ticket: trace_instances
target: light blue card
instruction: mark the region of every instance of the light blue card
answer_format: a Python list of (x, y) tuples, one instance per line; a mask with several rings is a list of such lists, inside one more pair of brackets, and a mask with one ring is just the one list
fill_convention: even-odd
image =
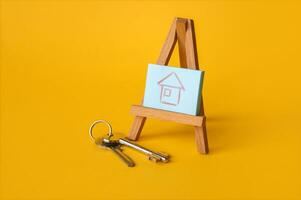
[(147, 77), (145, 91), (143, 103), (143, 106), (148, 107), (170, 111), (188, 114), (193, 115), (199, 115), (200, 97), (202, 88), (204, 73), (204, 71), (196, 70), (165, 66), (153, 64), (149, 64), (148, 67)]

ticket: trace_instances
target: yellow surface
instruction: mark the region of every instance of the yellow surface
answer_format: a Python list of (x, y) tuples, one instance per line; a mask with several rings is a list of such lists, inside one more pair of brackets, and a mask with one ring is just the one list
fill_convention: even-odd
[[(1, 8), (1, 185), (0, 199), (24, 199), (301, 199), (301, 193), (301, 151), (300, 142), (301, 83), (300, 78), (301, 52), (301, 4), (295, 2), (219, 1), (186, 2), (176, 1), (143, 1), (139, 2), (50, 0), (46, 1), (1, 1)], [(125, 150), (137, 163), (136, 168), (128, 168), (112, 153), (96, 147), (88, 137), (88, 127), (94, 119), (105, 119), (111, 122), (114, 130), (122, 136), (126, 135), (134, 118), (129, 113), (130, 105), (140, 103), (143, 93), (147, 64), (156, 61), (174, 16), (194, 18), (195, 24), (200, 65), (206, 72), (204, 91), (205, 110), (208, 117), (208, 135), (211, 153), (205, 156), (196, 153), (193, 128), (175, 123), (148, 120), (139, 143), (148, 147), (170, 153), (172, 157), (170, 164), (158, 165), (147, 160), (145, 156), (128, 149)], [(179, 65), (177, 52), (172, 58), (171, 65)]]

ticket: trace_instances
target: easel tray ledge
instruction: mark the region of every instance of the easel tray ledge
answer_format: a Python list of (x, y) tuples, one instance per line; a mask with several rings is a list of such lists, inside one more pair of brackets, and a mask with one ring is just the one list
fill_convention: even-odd
[(157, 119), (162, 120), (171, 121), (183, 124), (201, 127), (203, 124), (205, 117), (206, 116), (197, 116), (179, 113), (157, 109), (146, 107), (139, 105), (132, 105), (131, 108), (131, 114), (142, 117), (148, 117)]

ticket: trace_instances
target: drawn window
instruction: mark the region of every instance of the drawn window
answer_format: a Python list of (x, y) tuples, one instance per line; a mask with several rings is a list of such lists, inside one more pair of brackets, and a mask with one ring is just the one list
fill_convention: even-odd
[(165, 88), (164, 91), (164, 96), (169, 97), (171, 96), (171, 91), (172, 93), (171, 89)]

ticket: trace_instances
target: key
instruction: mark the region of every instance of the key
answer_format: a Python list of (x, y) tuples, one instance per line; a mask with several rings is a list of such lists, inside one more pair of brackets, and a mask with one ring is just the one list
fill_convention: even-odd
[[(130, 167), (134, 167), (135, 165), (135, 164), (127, 155), (123, 153), (120, 147), (120, 145), (118, 141), (111, 140), (112, 135), (113, 137), (112, 128), (111, 126), (107, 121), (103, 120), (98, 120), (93, 123), (92, 124), (89, 129), (89, 133), (90, 137), (94, 140), (96, 145), (112, 150), (120, 159)], [(106, 138), (98, 138), (94, 137), (93, 133), (93, 129), (96, 124), (98, 124), (101, 123), (105, 124), (108, 128), (109, 130)]]
[(111, 140), (106, 138), (100, 138), (96, 140), (95, 141), (96, 145), (100, 146), (113, 151), (128, 167), (134, 167), (135, 165), (135, 164), (131, 158), (122, 152), (122, 149), (120, 148), (120, 144), (119, 142), (115, 140)]
[(121, 138), (117, 141), (121, 144), (132, 148), (145, 154), (149, 156), (149, 160), (151, 160), (157, 162), (165, 162), (163, 163), (169, 162), (170, 155), (169, 157), (169, 155), (157, 152), (155, 152), (139, 145), (137, 144), (135, 144), (125, 139)]
[[(117, 140), (112, 140), (111, 137), (113, 136), (112, 129), (111, 125), (106, 121), (104, 120), (96, 120), (90, 127), (89, 131), (90, 137), (94, 140), (97, 145), (111, 150), (124, 162), (130, 167), (136, 166), (132, 159), (125, 154), (123, 152), (121, 148), (122, 145), (128, 146), (149, 156), (149, 160), (151, 160), (157, 162), (165, 162), (163, 163), (169, 162), (169, 155), (153, 151), (141, 146), (137, 144), (135, 144), (125, 139), (121, 138)], [(107, 132), (107, 137), (103, 138), (97, 138), (93, 136), (93, 128), (97, 123), (102, 123), (106, 125), (109, 129), (108, 134)]]
[(134, 167), (135, 165), (135, 163), (131, 160), (133, 159), (131, 159), (125, 154), (124, 154), (120, 148), (121, 147), (111, 147), (111, 149), (120, 159), (126, 163), (128, 167)]

